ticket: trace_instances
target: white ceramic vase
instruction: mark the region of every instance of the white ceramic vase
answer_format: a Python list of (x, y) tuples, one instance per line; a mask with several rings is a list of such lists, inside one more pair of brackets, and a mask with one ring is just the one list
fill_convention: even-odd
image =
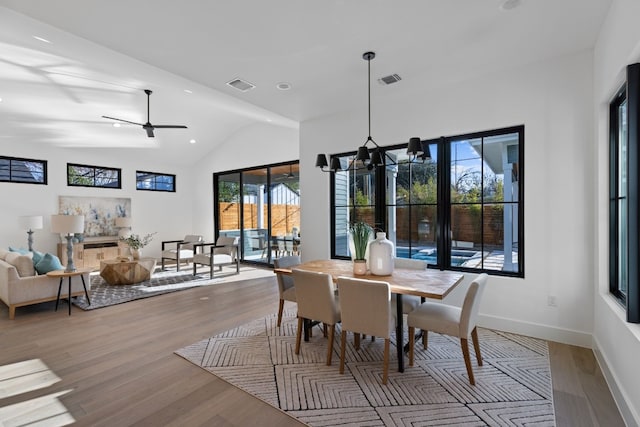
[(369, 244), (369, 269), (372, 274), (384, 276), (392, 274), (394, 267), (394, 246), (392, 242), (386, 238), (386, 233), (382, 232), (376, 232), (376, 239)]
[(140, 259), (141, 255), (141, 249), (130, 249), (130, 251), (134, 260), (136, 260)]

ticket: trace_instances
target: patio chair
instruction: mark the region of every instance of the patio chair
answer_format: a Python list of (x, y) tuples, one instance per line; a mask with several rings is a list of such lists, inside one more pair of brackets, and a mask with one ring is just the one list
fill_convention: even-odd
[(335, 294), (334, 287), (331, 275), (324, 273), (312, 272), (294, 269), (292, 271), (295, 292), (298, 308), (297, 316), (298, 322), (296, 341), (295, 354), (299, 354), (300, 348), (302, 331), (305, 320), (321, 322), (329, 327), (328, 339), (329, 339), (326, 358), (326, 364), (331, 366), (335, 329), (335, 324), (341, 321), (340, 307), (338, 302), (338, 298)]
[[(280, 327), (281, 323), (284, 305), (285, 301), (296, 302), (296, 297), (293, 279), (292, 275), (287, 274), (277, 273), (277, 278), (279, 294), (279, 306), (277, 322), (277, 326)], [(300, 256), (286, 256), (280, 258), (274, 259), (274, 268), (287, 268), (292, 267), (301, 263)]]
[(171, 260), (176, 262), (176, 270), (180, 272), (180, 266), (181, 262), (185, 262), (187, 265), (193, 259), (194, 251), (193, 247), (194, 243), (202, 242), (204, 238), (200, 235), (186, 235), (184, 239), (180, 240), (161, 241), (161, 269), (165, 271), (165, 260)]
[[(340, 303), (342, 323), (340, 369), (340, 373), (344, 374), (346, 339), (347, 331), (384, 338), (384, 356), (382, 384), (386, 384), (388, 379), (390, 336), (395, 327), (394, 311), (391, 306), (391, 299), (390, 286), (387, 282), (339, 277), (337, 281), (340, 298)], [(356, 338), (356, 348), (358, 348), (358, 342)]]
[(423, 348), (427, 350), (428, 331), (459, 337), (470, 384), (475, 386), (475, 381), (471, 364), (468, 343), (468, 336), (472, 338), (478, 366), (482, 366), (482, 359), (478, 339), (476, 323), (481, 298), (489, 275), (482, 273), (470, 284), (461, 308), (445, 304), (428, 302), (422, 304), (408, 315), (407, 322), (409, 329), (409, 365), (413, 367), (414, 357), (414, 338), (415, 328), (421, 328), (423, 332), (422, 338)]
[(234, 237), (220, 236), (215, 243), (199, 243), (194, 245), (193, 266), (193, 274), (196, 275), (198, 264), (202, 265), (206, 265), (210, 267), (210, 278), (214, 278), (214, 266), (221, 272), (223, 266), (231, 266), (235, 265), (236, 273), (234, 274), (239, 274), (239, 262), (238, 253), (239, 237)]

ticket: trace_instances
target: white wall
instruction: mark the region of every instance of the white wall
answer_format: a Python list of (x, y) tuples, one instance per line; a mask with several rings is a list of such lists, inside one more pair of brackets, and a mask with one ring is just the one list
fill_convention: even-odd
[(203, 234), (208, 241), (213, 241), (214, 235), (213, 180), (213, 173), (215, 173), (299, 159), (299, 136), (297, 128), (282, 127), (265, 124), (255, 124), (244, 128), (237, 132), (205, 157), (194, 165), (193, 170), (195, 178), (194, 183), (195, 194), (193, 216), (194, 227), (198, 230), (198, 234)]
[[(481, 306), (482, 325), (590, 347), (593, 322), (593, 287), (592, 266), (594, 262), (593, 210), (595, 178), (593, 174), (593, 88), (591, 51), (478, 78), (430, 92), (400, 93), (400, 88), (373, 86), (372, 91), (372, 136), (382, 146), (406, 141), (413, 136), (429, 138), (467, 133), (521, 124), (525, 125), (525, 279), (492, 277)], [(317, 152), (334, 153), (353, 150), (366, 139), (366, 95), (365, 91), (361, 111), (308, 121), (301, 124), (301, 189), (303, 193), (301, 225), (305, 242), (304, 260), (327, 258), (330, 254), (329, 175), (313, 167)], [(557, 308), (547, 306), (547, 295), (557, 296)], [(462, 288), (453, 297), (454, 302), (462, 292)], [(468, 283), (473, 275), (467, 275)]]
[(595, 287), (593, 344), (594, 352), (598, 358), (627, 425), (632, 426), (640, 426), (640, 369), (638, 369), (638, 355), (640, 355), (640, 325), (626, 323), (624, 309), (609, 295), (608, 266), (608, 142), (609, 123), (608, 116), (608, 105), (613, 96), (624, 82), (626, 65), (640, 61), (640, 27), (637, 22), (640, 11), (640, 3), (636, 0), (614, 0), (597, 42), (594, 52), (594, 84), (596, 124), (596, 137), (594, 147), (597, 154), (594, 169), (597, 173), (597, 199), (593, 209), (597, 214), (591, 231), (596, 237), (597, 261), (594, 266)]
[[(44, 229), (34, 231), (34, 249), (56, 253), (56, 244), (59, 240), (58, 235), (50, 232), (50, 215), (58, 213), (58, 196), (122, 197), (130, 198), (133, 223), (132, 232), (142, 234), (157, 232), (153, 242), (145, 248), (145, 255), (160, 257), (160, 241), (181, 238), (192, 231), (193, 176), (190, 168), (158, 163), (147, 159), (144, 154), (136, 150), (119, 149), (115, 150), (54, 148), (27, 144), (19, 144), (14, 141), (3, 141), (0, 145), (0, 151), (3, 155), (36, 159), (48, 161), (48, 185), (0, 183), (0, 247), (16, 246), (27, 247), (27, 232), (18, 228), (18, 217), (24, 215), (44, 215)], [(122, 169), (122, 189), (112, 189), (73, 187), (67, 186), (66, 167), (67, 162), (118, 168)], [(135, 187), (135, 170), (143, 170), (177, 175), (177, 192), (173, 193), (142, 191), (137, 191)]]

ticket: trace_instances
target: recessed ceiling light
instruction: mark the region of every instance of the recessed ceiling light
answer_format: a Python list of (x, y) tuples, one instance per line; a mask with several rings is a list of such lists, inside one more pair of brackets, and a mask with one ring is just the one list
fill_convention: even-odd
[(51, 41), (48, 40), (38, 36), (33, 35), (33, 38), (42, 42), (46, 43), (51, 44)]
[(277, 89), (285, 91), (286, 90), (290, 90), (291, 88), (291, 84), (287, 82), (281, 82), (276, 84)]
[(191, 139), (189, 142), (192, 144), (195, 144), (196, 142), (196, 140), (195, 139)]
[(266, 121), (270, 123), (274, 121), (273, 120), (269, 118), (267, 118)]
[(184, 92), (188, 94), (192, 94), (193, 93), (192, 91), (188, 89), (184, 89)]
[(499, 8), (502, 10), (506, 11), (511, 10), (517, 7), (521, 4), (521, 0), (505, 0), (500, 4)]
[(121, 124), (119, 123), (113, 123), (113, 127), (119, 128), (120, 126), (121, 128)]

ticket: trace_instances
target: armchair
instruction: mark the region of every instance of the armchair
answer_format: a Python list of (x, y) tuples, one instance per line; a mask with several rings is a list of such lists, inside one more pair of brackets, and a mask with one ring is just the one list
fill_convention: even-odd
[[(239, 237), (232, 237), (220, 236), (215, 243), (200, 243), (194, 244), (193, 265), (193, 274), (196, 276), (197, 264), (206, 265), (210, 266), (210, 278), (214, 278), (214, 265), (220, 272), (223, 266), (235, 265), (236, 269), (236, 274), (239, 274), (239, 262), (238, 253)], [(208, 253), (205, 248), (209, 248)]]
[(194, 244), (203, 241), (203, 237), (200, 235), (186, 235), (183, 240), (178, 240), (162, 241), (161, 265), (161, 269), (165, 271), (165, 260), (172, 260), (176, 262), (177, 271), (180, 271), (180, 266), (181, 262), (189, 263), (193, 259), (194, 253)]

